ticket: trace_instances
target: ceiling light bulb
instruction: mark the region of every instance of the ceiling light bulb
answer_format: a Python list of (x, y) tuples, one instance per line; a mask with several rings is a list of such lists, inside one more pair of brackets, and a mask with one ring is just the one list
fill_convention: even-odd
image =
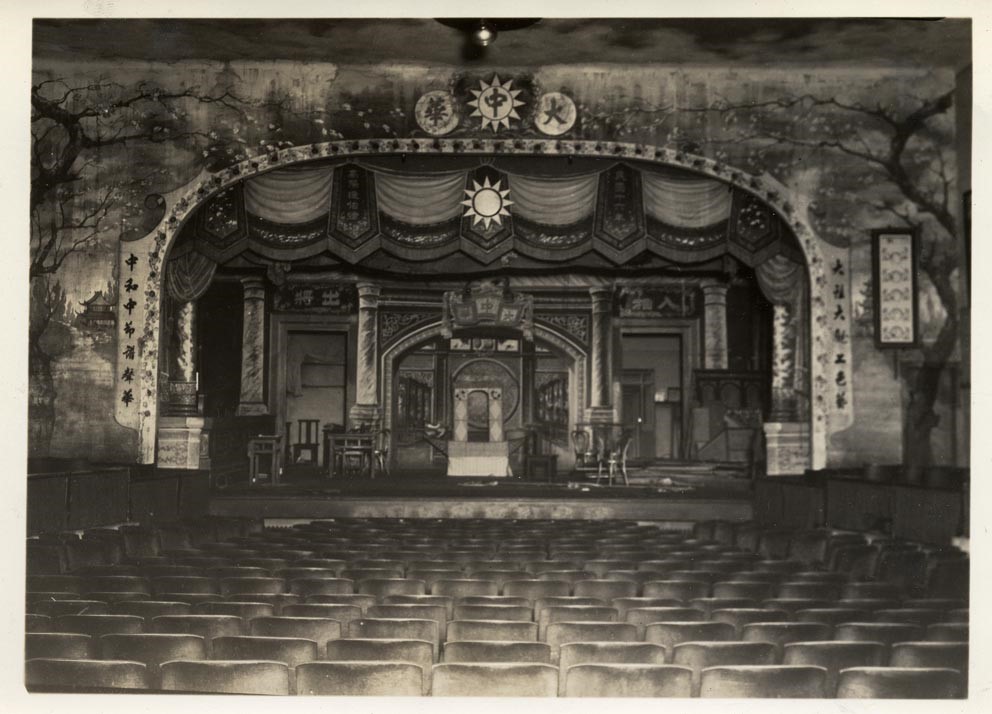
[(485, 47), (491, 44), (495, 41), (497, 34), (496, 30), (489, 26), (485, 21), (481, 21), (479, 25), (472, 35), (473, 42), (480, 47)]

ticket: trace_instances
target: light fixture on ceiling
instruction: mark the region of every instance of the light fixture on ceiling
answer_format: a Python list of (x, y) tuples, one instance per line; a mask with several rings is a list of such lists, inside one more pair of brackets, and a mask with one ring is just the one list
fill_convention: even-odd
[(475, 29), (471, 34), (471, 38), (473, 43), (481, 47), (486, 47), (495, 42), (498, 33), (485, 19), (481, 19)]

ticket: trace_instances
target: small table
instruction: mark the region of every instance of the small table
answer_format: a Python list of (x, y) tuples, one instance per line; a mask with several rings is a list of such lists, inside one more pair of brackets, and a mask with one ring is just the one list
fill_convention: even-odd
[(361, 461), (361, 470), (371, 473), (375, 446), (375, 434), (369, 433), (334, 433), (324, 430), (323, 456), (328, 478), (333, 478), (335, 474), (335, 469), (338, 464), (344, 469), (344, 459), (346, 455), (356, 455)]

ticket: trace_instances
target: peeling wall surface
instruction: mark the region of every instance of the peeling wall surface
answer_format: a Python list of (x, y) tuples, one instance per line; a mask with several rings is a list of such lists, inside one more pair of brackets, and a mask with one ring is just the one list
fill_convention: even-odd
[[(86, 137), (71, 168), (78, 178), (33, 200), (30, 455), (128, 462), (148, 460), (138, 437), (155, 439), (141, 419), (154, 411), (156, 331), (149, 329), (160, 297), (163, 242), (157, 239), (191, 186), (232, 165), (263, 160), (277, 166), (296, 147), (372, 139), (382, 143), (445, 140), (543, 141), (566, 154), (569, 142), (618, 142), (708, 159), (707, 170), (732, 182), (735, 172), (766, 179), (762, 189), (782, 192), (769, 201), (789, 224), (807, 227), (811, 250), (824, 264), (810, 265), (813, 335), (828, 342), (814, 349), (812, 398), (828, 401), (814, 418), (822, 420), (822, 468), (902, 461), (911, 370), (946, 340), (947, 304), (961, 294), (959, 240), (962, 204), (956, 182), (955, 108), (941, 100), (955, 91), (955, 71), (941, 68), (609, 64), (449, 65), (408, 63), (340, 64), (326, 61), (82, 60), (50, 51), (34, 60), (34, 91), (54, 118), (36, 123), (38, 161), (49, 163), (74, 140), (59, 123), (56, 108), (81, 115)], [(874, 338), (871, 230), (909, 227), (918, 232), (921, 253), (933, 263), (933, 276), (922, 266), (918, 289), (920, 343), (915, 348), (881, 349)], [(471, 114), (473, 95), (496, 80), (519, 91), (516, 116), (496, 127)], [(442, 134), (417, 111), (419, 99), (437, 91), (458, 122)], [(147, 372), (125, 405), (117, 387), (127, 344), (136, 346), (136, 367)], [(560, 134), (550, 134), (547, 95), (558, 93), (574, 103), (573, 125)], [(950, 419), (940, 419), (930, 434), (935, 462), (960, 463), (948, 432)], [(940, 388), (936, 412), (949, 414), (949, 387)], [(837, 260), (846, 272), (841, 296), (833, 267)], [(50, 254), (40, 255), (53, 231), (61, 233)], [(950, 365), (960, 362), (960, 349), (951, 335)], [(892, 165), (892, 136), (905, 141)], [(139, 415), (133, 421), (119, 419), (123, 406)], [(100, 320), (102, 304), (111, 305), (116, 315)], [(852, 364), (838, 365), (837, 352), (848, 351)], [(123, 309), (132, 294), (136, 304), (130, 312)], [(137, 333), (121, 332), (127, 322)]]

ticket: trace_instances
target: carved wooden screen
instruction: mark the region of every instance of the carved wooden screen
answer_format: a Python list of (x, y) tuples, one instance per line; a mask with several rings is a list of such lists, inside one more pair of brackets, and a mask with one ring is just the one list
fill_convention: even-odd
[(431, 421), (432, 415), (433, 390), (429, 385), (414, 377), (400, 374), (398, 382), (396, 412), (396, 429), (407, 432), (423, 429), (424, 425)]
[(535, 407), (535, 414), (536, 420), (547, 439), (556, 442), (562, 442), (567, 438), (568, 426), (568, 376), (564, 373), (538, 373), (537, 401)]

